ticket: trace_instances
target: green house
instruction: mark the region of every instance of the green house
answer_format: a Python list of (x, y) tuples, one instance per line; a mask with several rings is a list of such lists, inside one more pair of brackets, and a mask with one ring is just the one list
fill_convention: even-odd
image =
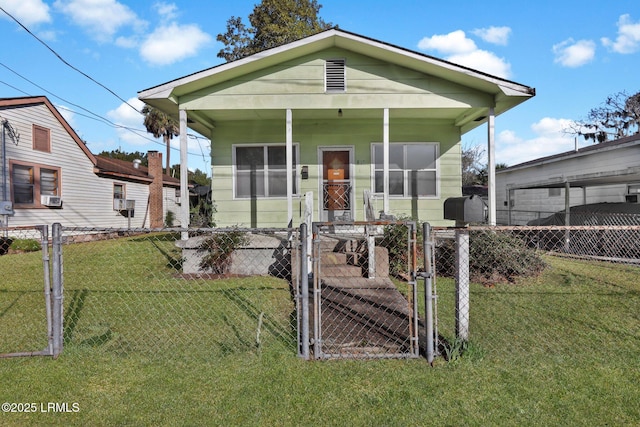
[(437, 225), (450, 224), (442, 218), (444, 199), (461, 195), (461, 135), (487, 122), (490, 169), (492, 160), (493, 126), (495, 117), (535, 95), (533, 88), (399, 47), (341, 30), (332, 29), (297, 41), (208, 69), (141, 91), (139, 99), (180, 120), (181, 144), (186, 155), (187, 127), (211, 139), (212, 145), (212, 190), (217, 209), (215, 220), (218, 226), (280, 227), (302, 223), (306, 208), (314, 221), (366, 220), (381, 214), (410, 217)]

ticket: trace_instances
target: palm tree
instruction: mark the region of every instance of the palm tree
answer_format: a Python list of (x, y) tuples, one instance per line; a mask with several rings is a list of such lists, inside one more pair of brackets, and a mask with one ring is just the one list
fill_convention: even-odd
[(162, 137), (166, 145), (166, 163), (165, 174), (170, 174), (170, 142), (173, 137), (179, 136), (179, 124), (174, 120), (163, 112), (145, 104), (142, 110), (144, 116), (144, 124), (148, 132), (153, 134), (157, 138)]

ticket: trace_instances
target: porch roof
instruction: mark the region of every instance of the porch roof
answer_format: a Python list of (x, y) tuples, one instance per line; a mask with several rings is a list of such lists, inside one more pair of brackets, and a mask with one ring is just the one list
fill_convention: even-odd
[(206, 136), (215, 128), (215, 121), (246, 119), (284, 119), (284, 109), (290, 108), (296, 111), (296, 119), (315, 118), (313, 119), (335, 118), (337, 99), (343, 101), (354, 108), (344, 108), (352, 119), (380, 118), (382, 108), (390, 108), (391, 118), (422, 118), (427, 117), (431, 120), (444, 120), (455, 124), (464, 133), (486, 122), (490, 107), (494, 107), (495, 116), (505, 112), (535, 95), (535, 89), (527, 86), (478, 71), (430, 56), (339, 29), (331, 29), (312, 36), (240, 59), (197, 72), (139, 92), (139, 99), (167, 113), (177, 119), (179, 107), (194, 99), (194, 94), (205, 89), (284, 62), (332, 48), (340, 48), (424, 74), (467, 89), (475, 98), (473, 105), (453, 99), (443, 104), (442, 99), (432, 103), (401, 102), (396, 105), (379, 105), (369, 102), (359, 102), (357, 94), (344, 93), (316, 98), (311, 103), (305, 95), (287, 98), (285, 104), (271, 103), (263, 107), (249, 104), (203, 106), (208, 101), (202, 101), (197, 108), (188, 108), (188, 126)]

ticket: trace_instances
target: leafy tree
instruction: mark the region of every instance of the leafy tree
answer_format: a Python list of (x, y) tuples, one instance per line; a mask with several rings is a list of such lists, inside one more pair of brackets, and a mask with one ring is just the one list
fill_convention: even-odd
[(601, 143), (632, 135), (640, 131), (640, 92), (630, 96), (626, 92), (622, 91), (612, 95), (608, 96), (602, 106), (591, 109), (588, 114), (585, 120), (575, 122), (574, 126), (570, 129), (569, 133), (583, 136), (587, 141), (592, 140), (597, 143)]
[(148, 132), (153, 134), (157, 138), (162, 137), (166, 145), (166, 164), (165, 173), (169, 175), (170, 163), (170, 142), (173, 137), (179, 136), (179, 124), (174, 120), (163, 112), (145, 104), (142, 110), (144, 117), (144, 124)]
[(282, 45), (331, 28), (332, 24), (324, 22), (318, 15), (321, 5), (315, 0), (264, 0), (254, 7), (253, 13), (249, 15), (249, 26), (245, 25), (240, 17), (232, 16), (227, 22), (227, 31), (217, 35), (217, 40), (223, 43), (225, 47), (219, 51), (217, 56), (229, 62), (245, 57), (264, 50)]
[(127, 161), (131, 162), (136, 159), (141, 160), (141, 164), (144, 166), (148, 166), (148, 161), (147, 154), (137, 151), (129, 153), (123, 151), (119, 149), (108, 151), (103, 151), (97, 154), (98, 156)]

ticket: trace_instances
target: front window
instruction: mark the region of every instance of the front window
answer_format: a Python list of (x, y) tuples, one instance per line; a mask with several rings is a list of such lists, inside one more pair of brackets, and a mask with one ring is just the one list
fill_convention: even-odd
[[(436, 197), (438, 193), (437, 188), (437, 168), (438, 144), (432, 143), (413, 143), (405, 144), (391, 143), (389, 147), (389, 195), (401, 197)], [(373, 144), (374, 193), (383, 195), (384, 189), (383, 144)]]
[(15, 163), (11, 163), (11, 177), (13, 200), (16, 206), (35, 207), (41, 206), (40, 201), (40, 196), (60, 196), (60, 170), (56, 168), (38, 165)]
[[(263, 145), (259, 146), (234, 146), (235, 168), (235, 198), (266, 197), (286, 197), (287, 178), (286, 173), (286, 149), (284, 145)], [(296, 170), (297, 160), (297, 146), (293, 146), (293, 194), (297, 194)]]

